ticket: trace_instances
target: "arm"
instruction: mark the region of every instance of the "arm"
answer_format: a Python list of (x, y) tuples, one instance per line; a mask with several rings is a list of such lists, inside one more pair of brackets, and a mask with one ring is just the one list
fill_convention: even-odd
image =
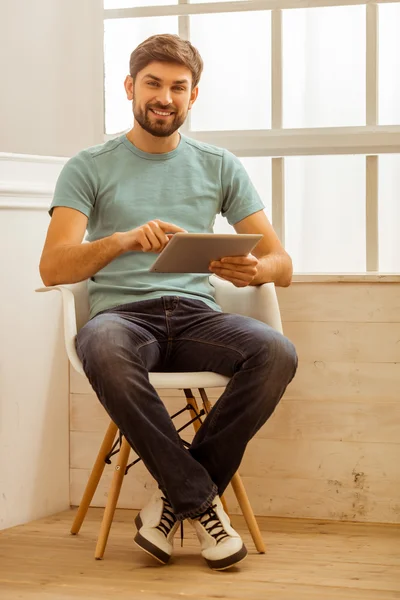
[(39, 268), (43, 283), (47, 286), (69, 283), (75, 283), (91, 277), (120, 255), (129, 251), (160, 252), (168, 242), (170, 237), (166, 232), (184, 231), (182, 228), (159, 220), (155, 220), (127, 232), (117, 232), (108, 237), (89, 243), (82, 244), (88, 219), (84, 214), (75, 209), (64, 207), (56, 207), (53, 212), (42, 254)]
[(224, 151), (221, 169), (221, 183), (222, 199), (221, 212), (234, 227), (238, 233), (261, 233), (263, 237), (254, 250), (254, 255), (238, 258), (228, 257), (210, 264), (210, 270), (219, 276), (232, 282), (236, 287), (242, 287), (272, 282), (278, 286), (290, 286), (292, 275), (292, 261), (284, 249), (264, 212), (264, 205), (249, 176), (239, 159), (229, 152)]
[(252, 254), (246, 257), (227, 257), (212, 263), (210, 270), (219, 276), (230, 281), (239, 288), (249, 285), (259, 285), (264, 283), (273, 282), (276, 286), (286, 287), (290, 285), (293, 271), (291, 258), (284, 249), (267, 217), (263, 211), (257, 211), (233, 225), (238, 233), (263, 233), (263, 238), (257, 245)]
[(263, 237), (254, 250), (253, 254), (258, 260), (257, 273), (250, 285), (255, 285), (271, 282), (278, 286), (285, 287), (289, 286), (291, 282), (293, 273), (292, 261), (290, 257), (283, 247), (267, 217), (263, 211), (259, 211), (245, 218), (234, 226), (237, 233), (262, 233)]
[(92, 243), (82, 244), (88, 219), (84, 214), (75, 209), (64, 207), (56, 207), (54, 211), (48, 230), (39, 266), (40, 273), (43, 283), (47, 286), (69, 283), (75, 283), (86, 279), (92, 276), (115, 258), (120, 252), (119, 246), (116, 234)]

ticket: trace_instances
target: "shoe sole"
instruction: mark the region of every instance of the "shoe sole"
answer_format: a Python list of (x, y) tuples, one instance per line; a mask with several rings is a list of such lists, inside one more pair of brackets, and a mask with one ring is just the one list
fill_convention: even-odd
[(224, 570), (229, 568), (243, 561), (246, 557), (248, 553), (244, 543), (242, 547), (238, 552), (223, 559), (217, 560), (213, 560), (205, 559), (209, 567), (214, 570)]
[(134, 543), (148, 554), (154, 558), (159, 562), (164, 565), (168, 563), (170, 559), (170, 555), (169, 555), (163, 551), (158, 547), (145, 538), (140, 534), (139, 530), (142, 526), (142, 521), (139, 514), (135, 517), (135, 524), (138, 530), (138, 531), (134, 539)]

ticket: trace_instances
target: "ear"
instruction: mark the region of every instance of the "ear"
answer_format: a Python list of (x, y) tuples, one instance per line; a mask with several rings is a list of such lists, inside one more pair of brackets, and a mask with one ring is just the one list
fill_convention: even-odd
[(189, 110), (191, 109), (198, 96), (198, 87), (197, 87), (192, 90), (190, 99), (189, 104)]
[(124, 82), (124, 86), (126, 91), (127, 99), (129, 100), (133, 100), (134, 94), (134, 84), (132, 76), (128, 75), (127, 75)]

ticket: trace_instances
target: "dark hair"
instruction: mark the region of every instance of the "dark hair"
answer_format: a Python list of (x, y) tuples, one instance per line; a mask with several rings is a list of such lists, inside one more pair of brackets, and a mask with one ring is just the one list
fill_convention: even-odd
[(197, 49), (188, 41), (181, 38), (177, 35), (165, 34), (151, 36), (139, 45), (132, 53), (130, 57), (130, 74), (134, 80), (140, 71), (153, 61), (175, 63), (183, 65), (190, 69), (192, 76), (192, 88), (195, 88), (199, 82), (203, 68), (203, 61)]

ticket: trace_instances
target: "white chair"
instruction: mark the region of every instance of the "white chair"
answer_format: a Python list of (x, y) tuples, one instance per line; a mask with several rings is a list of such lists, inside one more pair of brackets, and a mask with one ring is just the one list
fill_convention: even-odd
[[(217, 302), (225, 312), (247, 315), (264, 322), (282, 333), (282, 325), (274, 284), (237, 288), (232, 284), (212, 275), (212, 282), (215, 287)], [(204, 389), (225, 387), (230, 378), (211, 372), (186, 372), (184, 373), (150, 373), (150, 381), (157, 390), (174, 389), (184, 390), (186, 403), (194, 420), (193, 425), (196, 431), (202, 425), (199, 415), (209, 413), (211, 406)], [(60, 291), (63, 299), (64, 331), (66, 349), (70, 363), (77, 372), (84, 375), (82, 365), (75, 348), (75, 339), (77, 332), (89, 319), (89, 307), (87, 287), (87, 281), (75, 284), (38, 288), (36, 292)], [(96, 559), (103, 558), (108, 537), (129, 457), (130, 447), (124, 437), (121, 441), (111, 485), (97, 543), (95, 554)], [(111, 421), (104, 438), (71, 529), (71, 534), (78, 534), (105, 467), (105, 461), (112, 449), (118, 432), (117, 426)], [(231, 482), (232, 487), (258, 552), (265, 553), (265, 546), (259, 528), (240, 477), (236, 472)], [(203, 403), (203, 409), (201, 413), (191, 389), (198, 389)]]

